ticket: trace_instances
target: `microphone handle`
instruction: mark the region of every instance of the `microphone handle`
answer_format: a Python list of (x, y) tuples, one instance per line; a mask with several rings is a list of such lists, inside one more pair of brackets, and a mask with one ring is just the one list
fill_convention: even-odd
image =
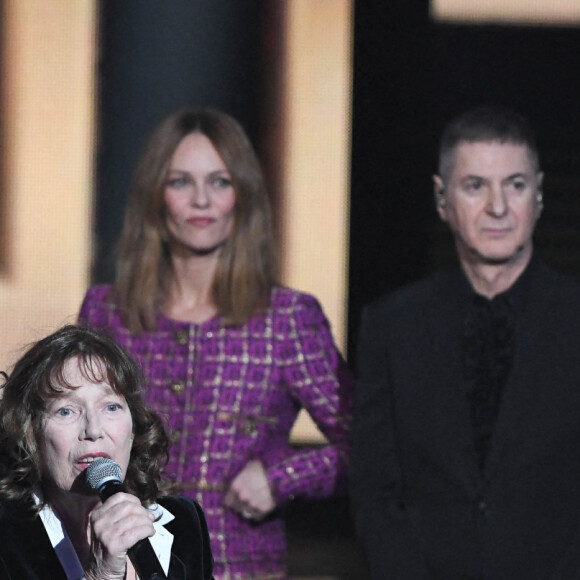
[(166, 576), (148, 538), (140, 539), (133, 547), (128, 550), (128, 555), (137, 573), (139, 580), (167, 580)]
[[(139, 580), (168, 580), (148, 538), (145, 538), (140, 540), (128, 550), (128, 556), (132, 563), (137, 573)], [(101, 486), (98, 491), (100, 499), (103, 503), (110, 497), (116, 493), (125, 491), (123, 484), (117, 480), (110, 480)]]
[(109, 480), (103, 484), (99, 487), (98, 492), (100, 498), (103, 503), (113, 495), (119, 492), (125, 492), (124, 486), (122, 482), (118, 480)]

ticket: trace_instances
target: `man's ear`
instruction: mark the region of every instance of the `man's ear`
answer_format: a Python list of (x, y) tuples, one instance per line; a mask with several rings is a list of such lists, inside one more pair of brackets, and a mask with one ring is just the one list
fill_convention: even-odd
[(543, 201), (543, 185), (544, 173), (539, 171), (536, 175), (536, 198), (535, 202), (536, 218), (537, 220), (540, 216), (544, 206)]
[(439, 175), (433, 175), (434, 191), (434, 197), (435, 201), (436, 209), (440, 217), (444, 221), (446, 221), (446, 209), (447, 199), (445, 187), (443, 180)]

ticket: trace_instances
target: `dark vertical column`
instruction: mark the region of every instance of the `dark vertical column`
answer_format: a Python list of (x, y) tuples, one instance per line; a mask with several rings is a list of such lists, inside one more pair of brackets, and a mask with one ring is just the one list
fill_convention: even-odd
[(368, 0), (355, 3), (352, 138), (352, 151), (349, 304), (349, 333), (348, 342), (349, 362), (355, 358), (357, 333), (362, 306), (383, 292), (415, 278), (423, 271), (426, 258), (425, 224), (433, 211), (430, 204), (430, 169), (424, 165), (428, 157), (430, 116), (429, 112), (430, 70), (428, 54), (428, 4), (422, 0)]
[(286, 64), (287, 60), (286, 47), (287, 39), (286, 2), (264, 0), (261, 16), (263, 47), (261, 68), (263, 85), (261, 107), (261, 123), (260, 130), (261, 140), (258, 144), (260, 158), (272, 205), (274, 235), (279, 239), (281, 235), (281, 202), (280, 195), (283, 177), (285, 136), (287, 128), (285, 124), (285, 100), (284, 95), (286, 79)]
[(124, 0), (101, 2), (98, 123), (99, 131), (96, 186), (95, 258), (93, 272), (93, 282), (112, 281), (114, 274), (114, 251), (121, 229), (126, 198), (139, 154), (152, 128), (166, 115), (179, 108), (187, 106), (210, 106), (220, 108), (233, 115), (245, 126), (254, 142), (258, 140), (261, 81), (261, 65), (260, 0), (177, 0), (165, 1)]

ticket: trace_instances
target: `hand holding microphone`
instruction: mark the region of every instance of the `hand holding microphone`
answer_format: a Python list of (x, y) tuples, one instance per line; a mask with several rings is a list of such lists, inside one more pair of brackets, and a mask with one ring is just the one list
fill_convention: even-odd
[[(127, 553), (138, 575), (140, 580), (166, 580), (166, 576), (158, 560), (148, 539), (153, 530), (151, 513), (142, 507), (138, 498), (126, 493), (123, 485), (121, 468), (111, 459), (99, 458), (94, 460), (87, 470), (86, 475), (88, 485), (99, 494), (103, 505), (93, 511), (91, 518), (93, 531), (99, 543), (96, 556), (100, 560), (107, 560), (107, 565), (113, 568), (121, 567), (124, 574), (125, 564), (124, 554)], [(121, 492), (123, 496), (112, 497)]]

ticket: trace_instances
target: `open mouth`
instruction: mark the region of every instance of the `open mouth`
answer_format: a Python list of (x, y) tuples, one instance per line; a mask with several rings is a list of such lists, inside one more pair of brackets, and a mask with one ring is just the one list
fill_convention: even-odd
[(76, 460), (76, 464), (80, 466), (83, 469), (87, 468), (95, 459), (100, 458), (109, 458), (108, 454), (103, 453), (99, 453), (94, 455), (87, 455), (83, 456)]

